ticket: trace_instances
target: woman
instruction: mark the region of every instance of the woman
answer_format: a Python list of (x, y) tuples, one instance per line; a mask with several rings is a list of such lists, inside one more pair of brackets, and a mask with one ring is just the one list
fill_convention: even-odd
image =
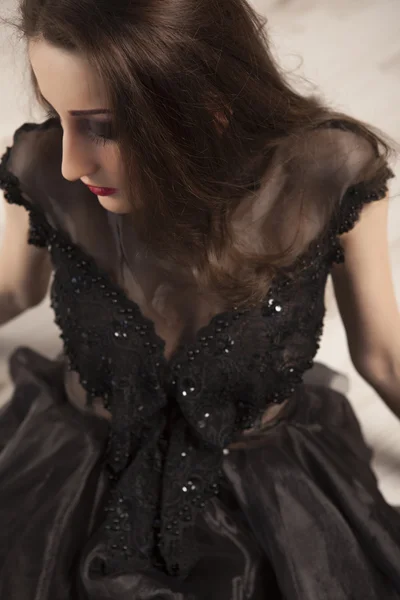
[(19, 28), (26, 39), (35, 92), (50, 117), (43, 123), (22, 125), (2, 160), (0, 180), (8, 202), (5, 240), (1, 249), (2, 323), (44, 298), (52, 272), (51, 298), (66, 352), (54, 363), (24, 348), (17, 351), (10, 363), (16, 389), (0, 420), (3, 450), (0, 456), (0, 597), (16, 600), (107, 599), (374, 599), (400, 598), (400, 517), (382, 498), (369, 465), (370, 455), (347, 399), (322, 387), (302, 384), (302, 375), (312, 365), (323, 326), (325, 281), (332, 271), (355, 366), (399, 416), (399, 319), (389, 272), (386, 235), (389, 145), (366, 125), (328, 109), (316, 98), (303, 98), (289, 87), (271, 58), (261, 21), (244, 0), (114, 0), (22, 0)]

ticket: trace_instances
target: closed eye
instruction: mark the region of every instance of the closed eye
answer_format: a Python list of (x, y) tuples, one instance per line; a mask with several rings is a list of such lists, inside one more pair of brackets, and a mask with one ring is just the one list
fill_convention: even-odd
[[(79, 130), (92, 141), (98, 144), (103, 145), (114, 140), (114, 136), (112, 122), (111, 120), (103, 121), (99, 121), (92, 119), (80, 119), (78, 122)], [(46, 114), (46, 119), (52, 119), (54, 118), (60, 120), (58, 113), (55, 110), (50, 104), (46, 102), (47, 107)]]

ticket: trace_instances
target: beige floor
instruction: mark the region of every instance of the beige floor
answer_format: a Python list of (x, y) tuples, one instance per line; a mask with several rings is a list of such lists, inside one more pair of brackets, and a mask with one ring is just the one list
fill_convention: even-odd
[[(400, 142), (400, 0), (253, 0), (253, 4), (268, 17), (268, 25), (274, 48), (284, 68), (298, 86), (309, 90), (314, 88), (337, 107), (381, 127)], [(395, 420), (377, 396), (356, 374), (350, 362), (342, 325), (332, 295), (328, 294), (328, 320), (318, 359), (350, 376), (350, 398), (360, 418), (366, 436), (375, 449), (375, 465), (380, 477), (381, 487), (388, 500), (400, 504), (400, 423)], [(15, 38), (10, 40), (9, 33), (0, 28), (0, 69), (3, 84), (0, 99), (0, 150), (9, 140), (12, 132), (21, 122), (35, 118), (30, 105), (31, 98), (26, 91), (29, 84), (23, 50)], [(3, 328), (0, 337), (0, 366), (1, 398), (6, 398), (9, 392), (6, 370), (6, 358), (13, 348), (21, 343), (32, 346), (49, 355), (53, 354), (60, 346), (47, 301), (43, 305)], [(400, 198), (400, 176), (393, 186), (389, 233), (396, 291), (400, 298)], [(0, 17), (15, 6), (15, 0), (1, 0)], [(314, 84), (307, 84), (299, 76), (304, 76)]]

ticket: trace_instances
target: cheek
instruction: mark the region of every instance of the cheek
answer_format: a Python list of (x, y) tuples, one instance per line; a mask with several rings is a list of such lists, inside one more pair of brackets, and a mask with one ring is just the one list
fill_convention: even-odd
[(120, 190), (122, 183), (122, 163), (120, 155), (118, 148), (112, 145), (108, 146), (106, 145), (101, 152), (101, 156), (102, 168), (103, 172), (107, 174), (107, 180), (109, 184), (114, 186)]
[(121, 157), (118, 148), (114, 146), (107, 147), (106, 145), (102, 154), (102, 171), (107, 175), (106, 179), (109, 185), (118, 189), (118, 193), (113, 197), (99, 198), (100, 203), (106, 208), (111, 211), (120, 214), (125, 214), (130, 213), (132, 209), (131, 205), (128, 201), (127, 196), (123, 188), (123, 169)]

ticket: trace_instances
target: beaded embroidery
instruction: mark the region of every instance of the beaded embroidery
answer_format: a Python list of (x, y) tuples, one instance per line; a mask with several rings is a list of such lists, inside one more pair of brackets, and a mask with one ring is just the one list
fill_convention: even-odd
[(263, 305), (255, 309), (229, 311), (217, 316), (199, 332), (192, 344), (180, 348), (169, 363), (163, 356), (164, 344), (155, 332), (154, 326), (83, 250), (71, 241), (67, 233), (53, 228), (39, 208), (30, 204), (21, 193), (18, 179), (6, 169), (12, 149), (8, 148), (0, 166), (0, 184), (8, 201), (25, 206), (30, 215), (29, 243), (49, 249), (55, 270), (51, 294), (52, 305), (71, 369), (77, 371), (90, 403), (93, 398), (101, 396), (112, 415), (107, 460), (110, 483), (110, 495), (103, 526), (108, 543), (108, 557), (103, 569), (111, 573), (133, 560), (154, 565), (168, 573), (184, 577), (196, 561), (195, 522), (211, 498), (218, 494), (222, 479), (222, 462), (229, 453), (228, 447), (242, 432), (258, 423), (269, 402), (280, 403), (294, 393), (306, 369), (312, 366), (322, 331), (324, 312), (324, 288), (332, 262), (344, 260), (338, 235), (350, 229), (358, 218), (362, 205), (383, 196), (387, 189), (385, 183), (371, 188), (360, 186), (350, 190), (343, 203), (337, 225), (298, 261), (296, 278), (282, 276), (276, 279)]

